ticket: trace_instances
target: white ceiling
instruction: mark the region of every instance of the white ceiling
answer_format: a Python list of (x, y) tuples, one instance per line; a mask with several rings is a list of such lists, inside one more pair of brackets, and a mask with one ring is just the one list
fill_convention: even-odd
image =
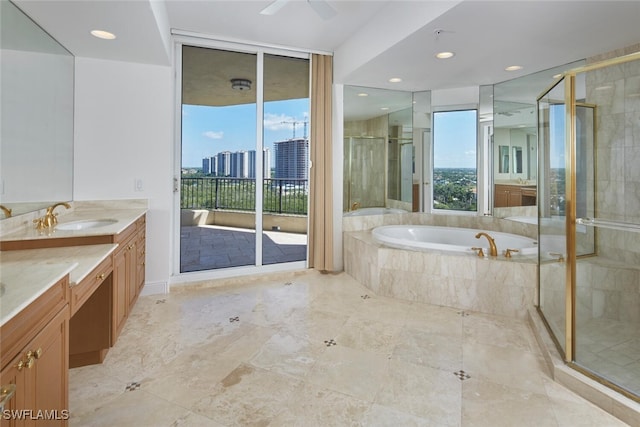
[[(640, 42), (640, 1), (484, 1), (476, 0), (454, 1), (361, 1), (327, 0), (338, 13), (327, 21), (321, 19), (304, 0), (292, 0), (271, 17), (258, 13), (272, 1), (162, 0), (15, 0), (15, 3), (76, 56), (166, 65), (171, 64), (170, 29), (202, 33), (220, 38), (279, 45), (308, 50), (332, 52), (344, 63), (351, 62), (336, 75), (336, 83), (411, 91), (473, 86), (499, 82)], [(116, 33), (118, 38), (112, 42), (96, 39), (88, 35), (91, 29), (104, 29)], [(433, 55), (439, 50), (453, 50), (457, 55), (448, 61), (436, 60)], [(515, 73), (506, 73), (503, 68), (514, 63), (525, 68)], [(388, 82), (389, 77), (401, 77), (404, 82), (393, 84)], [(434, 33), (437, 29), (445, 30), (438, 36)]]

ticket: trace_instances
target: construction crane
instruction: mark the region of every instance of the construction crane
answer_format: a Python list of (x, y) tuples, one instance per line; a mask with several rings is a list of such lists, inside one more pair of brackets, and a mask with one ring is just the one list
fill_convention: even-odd
[(292, 124), (293, 126), (293, 136), (292, 140), (296, 138), (296, 125), (300, 124), (304, 124), (304, 131), (303, 138), (306, 139), (307, 137), (307, 128), (308, 120), (303, 120), (305, 121), (282, 121), (281, 124)]

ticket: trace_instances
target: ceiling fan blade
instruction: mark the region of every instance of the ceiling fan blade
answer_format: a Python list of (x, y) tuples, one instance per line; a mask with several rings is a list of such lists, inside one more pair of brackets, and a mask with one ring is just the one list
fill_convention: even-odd
[(327, 20), (337, 15), (337, 11), (324, 0), (306, 0), (312, 8), (322, 19)]
[(265, 15), (273, 15), (277, 13), (289, 0), (275, 0), (270, 4), (258, 13)]

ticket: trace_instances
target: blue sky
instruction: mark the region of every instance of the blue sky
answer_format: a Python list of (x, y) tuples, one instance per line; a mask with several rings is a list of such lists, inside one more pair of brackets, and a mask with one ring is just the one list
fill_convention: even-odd
[(462, 110), (463, 111), (436, 112), (434, 115), (433, 130), (434, 134), (434, 168), (477, 168), (476, 155), (477, 121), (476, 114), (476, 110)]
[[(182, 167), (202, 167), (202, 158), (212, 156), (221, 151), (256, 150), (256, 104), (234, 105), (236, 106), (216, 107), (183, 105), (182, 116)], [(309, 113), (309, 99), (300, 99), (268, 102), (264, 104), (264, 146), (272, 150), (272, 162), (274, 158), (273, 149), (273, 142), (293, 138), (293, 123), (284, 123), (296, 121), (295, 136), (302, 137), (304, 133), (304, 126), (302, 122), (308, 121)]]

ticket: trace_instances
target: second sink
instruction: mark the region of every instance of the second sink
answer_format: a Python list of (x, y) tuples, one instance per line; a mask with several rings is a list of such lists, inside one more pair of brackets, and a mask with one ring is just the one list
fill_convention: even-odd
[(69, 230), (69, 231), (90, 229), (95, 228), (111, 225), (118, 221), (114, 219), (91, 219), (89, 220), (80, 220), (57, 224), (55, 228), (59, 230)]

